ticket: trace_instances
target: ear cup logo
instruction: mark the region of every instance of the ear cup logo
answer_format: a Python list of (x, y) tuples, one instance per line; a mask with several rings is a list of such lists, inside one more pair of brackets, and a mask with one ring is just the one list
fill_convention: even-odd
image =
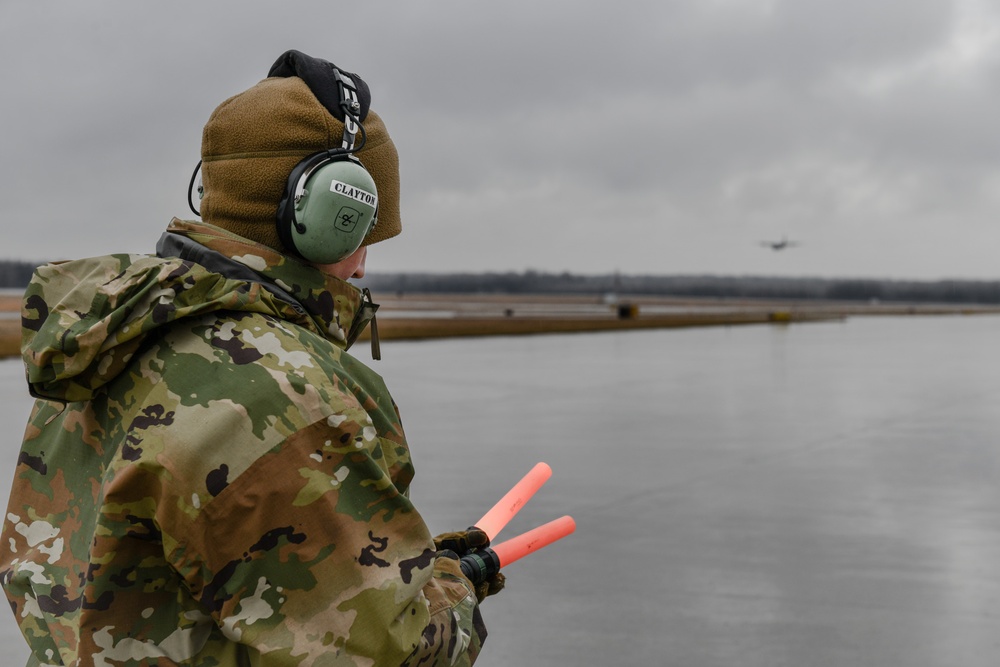
[(342, 206), (338, 212), (336, 218), (335, 227), (342, 232), (353, 232), (360, 220), (361, 212), (348, 206)]

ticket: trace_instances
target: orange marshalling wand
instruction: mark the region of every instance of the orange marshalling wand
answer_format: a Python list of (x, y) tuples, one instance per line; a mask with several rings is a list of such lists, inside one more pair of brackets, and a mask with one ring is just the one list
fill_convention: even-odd
[[(500, 569), (574, 532), (576, 527), (575, 522), (570, 516), (564, 516), (492, 547), (485, 547), (461, 557), (461, 570), (476, 585), (495, 575)], [(473, 526), (487, 533), (491, 542), (552, 474), (551, 468), (545, 463), (539, 463)]]
[(541, 462), (536, 465), (516, 484), (476, 523), (475, 527), (483, 531), (493, 540), (506, 525), (520, 510), (537, 491), (552, 476), (552, 469), (548, 464)]
[(535, 551), (544, 547), (574, 532), (576, 527), (575, 522), (571, 516), (566, 515), (492, 547), (499, 560), (500, 566), (504, 567)]

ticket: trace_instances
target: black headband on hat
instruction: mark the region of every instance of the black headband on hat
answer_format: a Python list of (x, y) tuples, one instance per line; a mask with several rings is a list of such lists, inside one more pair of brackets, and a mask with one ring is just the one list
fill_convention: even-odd
[[(309, 56), (297, 50), (289, 50), (280, 56), (270, 69), (267, 77), (298, 77), (303, 80), (320, 103), (338, 120), (345, 123), (345, 115), (340, 106), (341, 101), (338, 90), (338, 81), (335, 73), (340, 69), (328, 61)], [(369, 87), (358, 75), (340, 70), (351, 77), (355, 85), (360, 109), (357, 120), (364, 121), (369, 111), (371, 97)]]

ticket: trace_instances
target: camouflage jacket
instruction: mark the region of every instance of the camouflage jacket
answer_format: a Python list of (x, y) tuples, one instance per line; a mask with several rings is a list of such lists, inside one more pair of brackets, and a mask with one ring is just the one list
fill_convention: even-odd
[(485, 636), (474, 594), (454, 559), (436, 558), (431, 534), (406, 494), (414, 472), (396, 408), (379, 376), (344, 352), (373, 309), (357, 288), (210, 225), (174, 220), (160, 243), (159, 256), (115, 255), (39, 267), (24, 297), (22, 347), (29, 385), (37, 400), (26, 431), (0, 542), (0, 579), (37, 665), (471, 665)]

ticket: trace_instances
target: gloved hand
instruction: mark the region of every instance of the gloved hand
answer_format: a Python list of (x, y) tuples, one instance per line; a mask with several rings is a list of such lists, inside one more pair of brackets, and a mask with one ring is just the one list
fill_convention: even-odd
[[(489, 536), (482, 530), (473, 527), (464, 531), (448, 532), (434, 537), (435, 548), (438, 552), (438, 557), (445, 557), (458, 559), (479, 549), (489, 546)], [(496, 594), (505, 587), (506, 579), (504, 574), (498, 572), (474, 587), (476, 597), (480, 603), (488, 596)]]
[(481, 604), (487, 597), (493, 595), (504, 589), (506, 582), (506, 577), (502, 572), (498, 572), (485, 581), (474, 587), (477, 599)]
[(489, 546), (490, 542), (489, 536), (483, 531), (474, 526), (464, 531), (450, 532), (441, 534), (433, 538), (436, 550), (449, 550), (455, 553), (460, 557), (484, 547)]

